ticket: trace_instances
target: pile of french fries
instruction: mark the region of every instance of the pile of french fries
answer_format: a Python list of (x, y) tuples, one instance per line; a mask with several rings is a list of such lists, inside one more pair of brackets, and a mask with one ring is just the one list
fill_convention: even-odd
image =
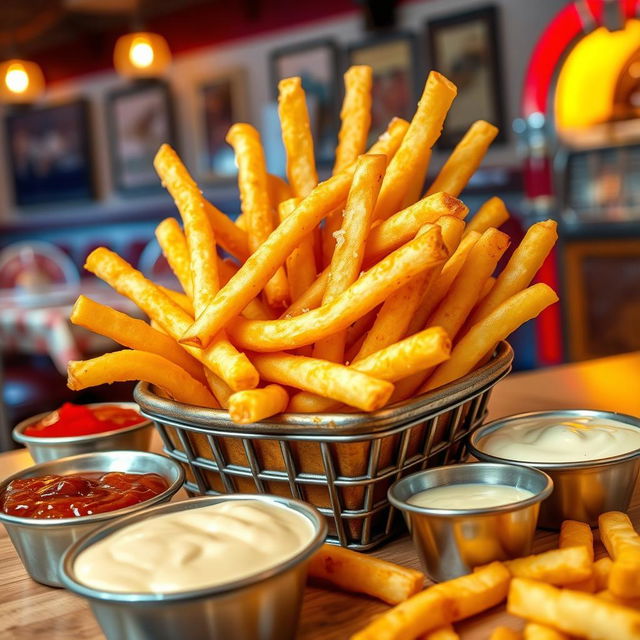
[(333, 176), (319, 184), (304, 90), (298, 77), (283, 79), (279, 85), (279, 112), (287, 158), (287, 181), (268, 174), (259, 133), (249, 124), (233, 124), (226, 137), (236, 156), (242, 213), (235, 222), (207, 201), (173, 149), (163, 144), (153, 162), (159, 177), (175, 202), (183, 224), (169, 217), (157, 227), (156, 238), (183, 291), (169, 290), (150, 281), (114, 252), (100, 247), (87, 257), (85, 268), (135, 302), (151, 321), (147, 324), (80, 296), (70, 317), (74, 323), (107, 336), (128, 349), (68, 365), (68, 384), (73, 390), (123, 380), (146, 380), (181, 403), (227, 409), (233, 422), (252, 423), (284, 411), (307, 413), (353, 410), (372, 411), (459, 379), (487, 360), (498, 342), (558, 299), (546, 284), (530, 284), (558, 237), (553, 220), (533, 224), (501, 273), (495, 278), (496, 266), (511, 240), (497, 228), (509, 217), (502, 200), (492, 197), (466, 225), (467, 207), (457, 198), (480, 163), (498, 129), (482, 120), (472, 125), (422, 197), (431, 152), (456, 93), (456, 87), (438, 72), (431, 72), (411, 123), (395, 117), (383, 135), (365, 152), (371, 117), (372, 68), (356, 65), (345, 73), (345, 93)]
[(498, 605), (506, 600), (506, 611), (525, 620), (523, 632), (502, 625), (492, 632), (489, 640), (569, 640), (574, 637), (595, 640), (638, 640), (640, 636), (640, 538), (627, 515), (619, 512), (607, 512), (599, 517), (600, 538), (609, 555), (594, 561), (594, 536), (588, 524), (575, 521), (564, 521), (560, 532), (558, 548), (523, 558), (480, 566), (473, 573), (423, 589), (424, 576), (418, 571), (338, 547), (324, 546), (312, 560), (309, 569), (310, 578), (350, 591), (369, 595), (395, 606), (372, 620), (365, 628), (351, 636), (351, 640), (460, 640), (452, 625)]

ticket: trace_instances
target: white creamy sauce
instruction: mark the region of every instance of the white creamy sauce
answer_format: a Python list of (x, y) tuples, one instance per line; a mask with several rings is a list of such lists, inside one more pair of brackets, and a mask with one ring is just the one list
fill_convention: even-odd
[(587, 417), (559, 422), (557, 418), (533, 418), (507, 424), (481, 439), (477, 447), (484, 452), (497, 457), (526, 462), (574, 462), (594, 460), (621, 455), (640, 448), (640, 429), (613, 420)]
[(469, 509), (495, 507), (528, 499), (534, 495), (531, 491), (507, 485), (476, 483), (469, 483), (465, 484), (456, 484), (431, 488), (418, 493), (409, 498), (407, 502), (413, 505), (429, 508), (442, 509)]
[(293, 557), (309, 543), (314, 534), (313, 526), (306, 517), (289, 508), (255, 500), (234, 500), (203, 507), (161, 515), (130, 525), (101, 540), (78, 555), (74, 567), (78, 580), (91, 587), (107, 591), (139, 593), (169, 593), (193, 590), (228, 583), (257, 574)]

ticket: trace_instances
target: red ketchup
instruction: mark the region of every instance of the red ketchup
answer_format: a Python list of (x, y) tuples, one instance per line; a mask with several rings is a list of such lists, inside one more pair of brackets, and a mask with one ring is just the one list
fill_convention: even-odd
[(75, 405), (71, 403), (64, 403), (58, 410), (54, 411), (35, 423), (25, 428), (23, 433), (27, 436), (49, 438), (91, 435), (121, 429), (138, 424), (144, 420), (137, 411), (113, 405), (105, 405), (93, 408), (82, 405)]
[(146, 501), (163, 492), (168, 488), (168, 484), (162, 476), (152, 473), (143, 474), (116, 472), (85, 472), (65, 475), (48, 475), (37, 477), (17, 479), (10, 482), (0, 498), (0, 507), (5, 514), (20, 517), (42, 519), (57, 519), (78, 517), (117, 510)]

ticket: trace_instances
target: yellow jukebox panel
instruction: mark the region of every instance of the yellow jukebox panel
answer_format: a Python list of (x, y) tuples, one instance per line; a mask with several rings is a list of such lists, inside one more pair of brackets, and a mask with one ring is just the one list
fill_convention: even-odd
[(568, 356), (571, 361), (575, 361), (621, 353), (640, 349), (640, 238), (628, 240), (621, 239), (566, 241), (563, 248), (563, 288), (564, 322), (568, 344)]

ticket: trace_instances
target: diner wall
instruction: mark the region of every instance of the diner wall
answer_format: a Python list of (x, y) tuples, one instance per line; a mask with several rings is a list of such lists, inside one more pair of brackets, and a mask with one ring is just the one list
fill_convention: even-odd
[[(176, 115), (179, 149), (188, 166), (194, 167), (196, 163), (199, 112), (196, 97), (196, 86), (228, 72), (243, 68), (247, 78), (247, 118), (257, 126), (261, 126), (261, 109), (273, 96), (269, 67), (269, 53), (279, 47), (322, 38), (332, 38), (343, 48), (369, 37), (363, 30), (361, 12), (355, 11), (336, 17), (196, 50), (176, 56), (166, 78), (172, 88)], [(90, 223), (92, 218), (103, 220), (127, 217), (167, 206), (166, 196), (162, 194), (130, 197), (119, 196), (114, 189), (110, 168), (108, 136), (105, 118), (105, 97), (108, 92), (125, 84), (113, 71), (86, 75), (61, 82), (49, 88), (45, 103), (52, 103), (80, 97), (87, 98), (91, 106), (96, 176), (96, 200), (91, 203), (48, 206), (23, 213), (13, 206), (5, 153), (0, 161), (0, 221), (9, 226), (18, 221), (37, 227), (39, 221)], [(559, 8), (559, 0), (493, 0), (500, 13), (500, 36), (506, 127), (518, 115), (523, 73), (533, 46), (543, 28)], [(426, 2), (404, 2), (398, 8), (398, 29), (416, 33), (422, 45), (425, 20), (477, 8), (482, 5), (472, 0), (434, 0)], [(484, 164), (491, 166), (515, 166), (519, 163), (513, 134), (509, 130), (506, 144), (492, 148)], [(231, 213), (237, 211), (238, 205), (234, 186), (219, 187), (203, 185), (208, 195), (216, 201), (227, 203)], [(424, 61), (424, 72), (429, 68), (424, 50), (420, 50), (419, 59)], [(442, 161), (443, 155), (436, 152), (432, 166), (437, 167)], [(0, 130), (0, 146), (4, 147), (4, 126)], [(425, 76), (418, 65), (419, 78)]]

